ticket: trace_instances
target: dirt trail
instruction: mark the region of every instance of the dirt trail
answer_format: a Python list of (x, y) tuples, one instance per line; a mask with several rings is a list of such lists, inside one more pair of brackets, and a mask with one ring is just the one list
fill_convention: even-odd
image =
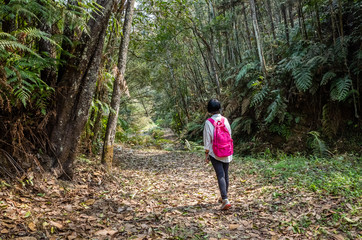
[[(233, 207), (227, 211), (220, 211), (217, 201), (219, 194), (216, 178), (212, 166), (204, 164), (200, 156), (186, 151), (136, 150), (118, 147), (115, 156), (115, 167), (111, 175), (106, 174), (100, 163), (79, 158), (75, 170), (75, 178), (73, 182), (63, 182), (56, 179), (49, 174), (42, 177), (35, 177), (30, 185), (24, 178), (25, 185), (21, 184), (11, 186), (0, 185), (0, 239), (20, 239), (24, 240), (49, 239), (217, 239), (316, 239), (312, 229), (316, 231), (319, 227), (316, 222), (320, 215), (338, 207), (342, 199), (322, 199), (316, 195), (284, 187), (260, 185), (254, 176), (249, 176), (242, 180), (239, 173), (243, 165), (239, 163), (231, 163), (229, 197)], [(341, 235), (332, 234), (334, 227), (324, 230), (330, 233), (326, 239), (343, 239)], [(311, 224), (308, 231), (299, 230), (306, 216), (312, 221), (304, 224)]]
[[(237, 224), (237, 221), (231, 221), (227, 220), (228, 216), (233, 216), (233, 220), (238, 218), (234, 216), (240, 209), (234, 200), (234, 209), (226, 212), (220, 211), (217, 202), (219, 195), (216, 179), (212, 167), (203, 163), (202, 159), (196, 155), (184, 152), (170, 152), (169, 151), (138, 151), (131, 154), (127, 153), (117, 155), (122, 171), (122, 176), (124, 180), (124, 187), (122, 191), (125, 196), (133, 200), (126, 200), (126, 204), (134, 206), (135, 216), (140, 222), (145, 221), (151, 224), (150, 227), (156, 231), (155, 234), (165, 238), (179, 237), (184, 238), (194, 238), (206, 236), (213, 237), (232, 235), (229, 228), (230, 224)], [(240, 187), (231, 179), (230, 196), (231, 199), (235, 199), (236, 193)], [(154, 218), (154, 222), (149, 222), (149, 217)]]

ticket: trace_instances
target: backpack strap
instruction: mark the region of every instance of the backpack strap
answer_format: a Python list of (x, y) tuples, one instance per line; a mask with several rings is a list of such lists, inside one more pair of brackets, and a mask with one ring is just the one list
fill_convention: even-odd
[(215, 120), (214, 120), (211, 118), (210, 118), (207, 120), (211, 122), (214, 127), (216, 124)]
[[(209, 121), (213, 124), (212, 125), (216, 127), (216, 123), (217, 124), (215, 120), (211, 118), (209, 118), (208, 121)], [(221, 124), (224, 124), (225, 120), (224, 116), (223, 118), (222, 116), (220, 121), (223, 123)]]

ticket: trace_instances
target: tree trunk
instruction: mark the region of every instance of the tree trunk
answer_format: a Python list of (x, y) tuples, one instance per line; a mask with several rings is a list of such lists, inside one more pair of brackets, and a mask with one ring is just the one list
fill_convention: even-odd
[(293, 11), (293, 0), (289, 0), (288, 3), (288, 8), (289, 18), (291, 26), (291, 28), (294, 28), (294, 24)]
[(340, 31), (340, 35), (343, 39), (344, 35), (343, 22), (342, 6), (341, 0), (338, 0), (338, 7), (339, 19)]
[(105, 138), (103, 148), (102, 158), (101, 162), (107, 166), (108, 170), (110, 170), (112, 166), (113, 158), (113, 152), (118, 116), (120, 106), (121, 88), (121, 84), (124, 83), (124, 76), (126, 69), (128, 47), (130, 39), (130, 35), (131, 29), (134, 10), (135, 0), (129, 0), (127, 3), (124, 23), (123, 30), (123, 34), (119, 51), (119, 55), (117, 67), (118, 67), (118, 72), (116, 76), (113, 88), (112, 98), (110, 106), (112, 110), (109, 115)]
[(105, 35), (114, 0), (98, 0), (97, 3), (102, 6), (103, 13), (101, 14), (94, 12), (92, 17), (88, 23), (90, 34), (82, 33), (79, 43), (72, 53), (74, 57), (70, 58), (64, 66), (59, 72), (62, 73), (58, 77), (58, 81), (56, 101), (57, 105), (55, 124), (51, 132), (50, 139), (50, 154), (53, 158), (53, 167), (57, 167), (61, 172), (61, 177), (67, 179), (72, 179), (72, 165), (74, 161), (79, 139), (88, 117), (89, 109), (94, 93), (104, 42)]
[(299, 17), (298, 15), (300, 25), (302, 32), (302, 36), (303, 34), (305, 38), (307, 41), (308, 37), (307, 32), (305, 24), (304, 16), (303, 11), (303, 0), (298, 0), (298, 13)]
[(251, 36), (248, 24), (247, 16), (246, 11), (246, 7), (243, 1), (242, 4), (242, 9), (244, 17), (245, 25), (245, 27), (247, 35), (247, 42), (249, 46), (249, 49), (252, 50)]
[(318, 37), (321, 43), (323, 40), (322, 41), (322, 36), (321, 25), (320, 20), (319, 7), (317, 1), (315, 3), (316, 18), (317, 24), (317, 29)]
[(281, 10), (284, 22), (285, 29), (285, 33), (288, 46), (290, 45), (289, 36), (289, 32), (287, 19), (286, 12), (286, 8), (283, 2), (281, 5)]
[(262, 42), (260, 38), (258, 25), (255, 8), (255, 0), (249, 0), (251, 8), (252, 14), (253, 23), (254, 31), (256, 39), (258, 51), (259, 59), (260, 59), (261, 69), (265, 78), (266, 78), (267, 75), (266, 70), (266, 65), (263, 50)]
[(271, 28), (271, 29), (273, 36), (274, 41), (276, 41), (276, 36), (274, 22), (273, 18), (271, 5), (270, 0), (268, 0), (266, 1), (267, 5), (267, 9), (269, 17)]

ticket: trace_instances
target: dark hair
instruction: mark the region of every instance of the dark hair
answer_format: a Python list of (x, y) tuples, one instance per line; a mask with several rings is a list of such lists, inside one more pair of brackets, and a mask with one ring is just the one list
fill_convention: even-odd
[(219, 113), (221, 108), (221, 103), (216, 99), (212, 99), (208, 102), (207, 109), (209, 113)]

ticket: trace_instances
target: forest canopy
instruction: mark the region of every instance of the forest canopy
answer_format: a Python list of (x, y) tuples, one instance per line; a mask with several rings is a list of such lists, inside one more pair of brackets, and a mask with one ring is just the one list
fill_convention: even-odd
[[(43, 0), (0, 0), (0, 158), (2, 174), (24, 171), (29, 165), (44, 169), (57, 169), (60, 177), (71, 178), (73, 162), (78, 151), (99, 154), (103, 150), (103, 157), (113, 147), (114, 139), (122, 140), (122, 133), (131, 129), (131, 125), (142, 118), (135, 115), (142, 114), (161, 127), (169, 127), (183, 139), (200, 143), (204, 121), (207, 117), (206, 104), (210, 98), (217, 98), (222, 102), (224, 115), (230, 119), (238, 153), (243, 155), (278, 149), (289, 153), (302, 152), (327, 156), (334, 152), (352, 151), (361, 154), (361, 89), (360, 78), (362, 53), (361, 46), (361, 2), (356, 0), (193, 0), (129, 0), (65, 1)], [(140, 134), (136, 126), (132, 134)]]

